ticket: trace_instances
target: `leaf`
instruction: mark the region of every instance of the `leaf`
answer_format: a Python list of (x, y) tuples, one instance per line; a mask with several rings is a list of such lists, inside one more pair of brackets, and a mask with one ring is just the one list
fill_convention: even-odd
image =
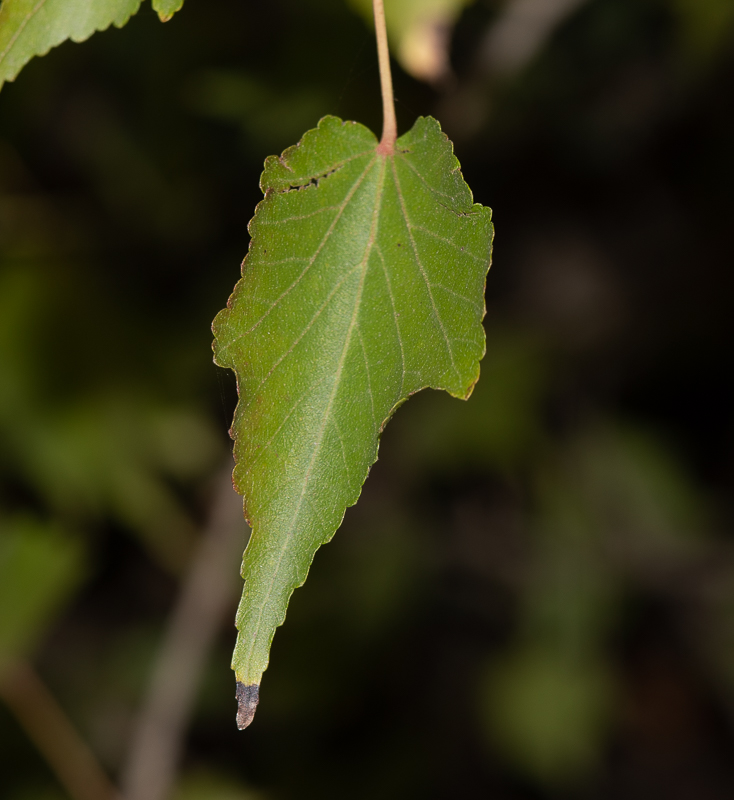
[(166, 22), (170, 20), (176, 12), (177, 12), (183, 7), (183, 0), (152, 0), (153, 8), (158, 14), (161, 21)]
[(237, 616), (239, 634), (233, 660), (240, 701), (239, 725), (244, 728), (252, 719), (274, 632), (283, 621), (290, 596), (304, 581), (316, 550), (334, 535), (348, 506), (356, 502), (371, 465), (376, 461), (379, 436), (390, 416), (410, 395), (426, 387), (445, 389), (455, 397), (468, 398), (477, 379), (486, 341), (481, 323), (485, 311), (483, 295), (493, 232), (490, 210), (473, 203), (451, 144), (434, 119), (420, 118), (411, 131), (398, 140), (394, 154), (380, 153), (375, 136), (361, 124), (326, 117), (295, 146), (266, 161), (260, 185), (265, 195), (249, 227), (252, 238), (242, 274), (227, 307), (214, 321), (216, 363), (236, 371), (240, 397), (232, 432), (235, 442), (234, 484), (243, 497), (253, 532), (243, 561), (244, 592)]
[[(0, 7), (0, 89), (5, 81), (12, 81), (32, 57), (47, 54), (49, 50), (68, 39), (78, 42), (84, 41), (97, 31), (102, 31), (114, 24), (118, 28), (124, 26), (140, 7), (141, 0), (2, 0)], [(183, 5), (183, 0), (153, 0), (153, 6), (163, 22), (167, 20)]]

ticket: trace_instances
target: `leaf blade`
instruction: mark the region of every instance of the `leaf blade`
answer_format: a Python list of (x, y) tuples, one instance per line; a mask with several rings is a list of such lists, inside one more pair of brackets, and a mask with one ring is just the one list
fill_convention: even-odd
[(483, 290), (490, 257), (492, 227), (489, 209), (473, 204), (450, 143), (434, 120), (422, 119), (398, 143), (395, 156), (377, 153), (377, 138), (363, 126), (327, 117), (295, 147), (267, 160), (261, 186), (265, 194), (250, 225), (252, 240), (241, 278), (225, 310), (215, 319), (215, 361), (236, 371), (240, 397), (233, 427), (237, 465), (233, 479), (245, 502), (253, 533), (242, 564), (246, 583), (237, 616), (239, 634), (233, 662), (238, 682), (246, 687), (259, 685), (275, 630), (283, 621), (291, 593), (304, 582), (316, 549), (334, 535), (348, 506), (354, 504), (377, 453), (379, 434), (394, 411), (411, 394), (430, 385), (467, 398), (476, 380), (484, 351)]
[(180, 11), (183, 5), (183, 0), (152, 0), (153, 9), (158, 15), (161, 22), (167, 22), (173, 17), (176, 12)]

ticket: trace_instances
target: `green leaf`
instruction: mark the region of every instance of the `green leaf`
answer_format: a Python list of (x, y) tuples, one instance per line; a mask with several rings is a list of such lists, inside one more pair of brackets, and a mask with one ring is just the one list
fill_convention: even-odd
[(183, 0), (152, 0), (153, 7), (162, 22), (169, 21), (173, 16), (177, 12), (183, 7)]
[[(46, 54), (51, 49), (68, 39), (78, 42), (84, 41), (97, 31), (105, 30), (111, 25), (122, 28), (139, 9), (142, 0), (2, 0), (0, 7), (0, 89), (5, 81), (12, 81), (32, 57)], [(163, 21), (168, 20), (183, 5), (183, 0), (153, 0), (153, 7)]]
[(251, 721), (275, 628), (282, 624), (290, 596), (304, 581), (316, 550), (333, 536), (348, 506), (356, 502), (371, 465), (376, 461), (380, 432), (399, 405), (423, 387), (443, 388), (456, 397), (468, 398), (477, 379), (486, 341), (481, 323), (485, 311), (483, 295), (493, 232), (490, 210), (473, 203), (450, 142), (433, 118), (420, 118), (411, 131), (398, 140), (394, 154), (381, 154), (375, 136), (361, 124), (326, 117), (295, 146), (267, 160), (260, 184), (265, 196), (249, 226), (252, 239), (240, 280), (227, 306), (214, 321), (216, 363), (236, 371), (240, 397), (233, 427), (236, 463), (233, 482), (245, 498), (245, 509), (253, 531), (243, 562), (244, 592), (237, 616), (239, 634), (233, 661), (241, 703), (238, 723), (243, 728)]

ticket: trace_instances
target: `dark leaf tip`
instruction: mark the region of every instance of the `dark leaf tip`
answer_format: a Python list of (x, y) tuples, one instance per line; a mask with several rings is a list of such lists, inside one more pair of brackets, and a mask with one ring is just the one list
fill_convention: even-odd
[(236, 682), (236, 696), (238, 704), (237, 718), (237, 726), (239, 730), (243, 730), (249, 726), (253, 720), (259, 699), (259, 684), (246, 685), (240, 682)]

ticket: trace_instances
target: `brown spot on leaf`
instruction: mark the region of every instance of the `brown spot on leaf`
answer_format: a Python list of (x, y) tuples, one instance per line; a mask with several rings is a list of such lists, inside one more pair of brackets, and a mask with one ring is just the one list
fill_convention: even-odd
[(236, 682), (236, 696), (238, 704), (238, 708), (236, 720), (238, 729), (243, 730), (250, 725), (254, 718), (259, 699), (259, 684), (246, 685), (240, 682)]

